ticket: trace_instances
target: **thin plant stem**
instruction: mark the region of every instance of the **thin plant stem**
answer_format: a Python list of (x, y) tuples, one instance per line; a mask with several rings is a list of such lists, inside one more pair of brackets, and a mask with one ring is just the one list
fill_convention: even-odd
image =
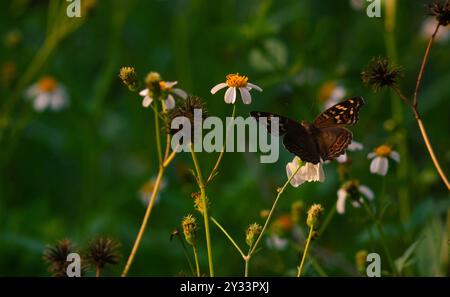
[(199, 166), (197, 158), (194, 149), (192, 142), (190, 148), (192, 158), (196, 172), (196, 177), (200, 190), (201, 198), (203, 205), (203, 215), (204, 219), (205, 233), (207, 248), (208, 260), (210, 276), (214, 278), (214, 271), (212, 255), (211, 240), (209, 224), (208, 206), (206, 200), (206, 192), (205, 185), (200, 167)]
[(193, 245), (194, 259), (195, 260), (196, 272), (197, 277), (200, 277), (200, 271), (199, 262), (197, 249), (195, 245)]
[(235, 241), (224, 228), (215, 218), (211, 216), (210, 219), (225, 235), (227, 237), (237, 250), (244, 259), (246, 258), (246, 256)]
[(380, 241), (384, 251), (388, 259), (388, 262), (394, 276), (398, 275), (397, 274), (397, 270), (394, 262), (388, 247), (386, 243), (386, 239), (383, 228), (381, 224), (377, 219), (374, 214), (373, 212), (364, 200), (363, 201), (362, 203), (369, 216), (373, 221), (375, 225), (380, 237)]
[[(209, 184), (215, 176), (218, 170), (225, 151), (225, 148), (228, 137), (228, 132), (230, 128), (232, 122), (229, 122), (231, 123), (227, 126), (225, 134), (226, 135), (225, 142), (223, 143), (221, 151), (215, 164), (212, 170), (207, 179), (206, 184)], [(233, 105), (233, 109), (232, 113), (231, 118), (234, 119), (236, 111), (236, 105)]]
[(244, 273), (244, 277), (248, 277), (249, 267), (249, 262), (250, 258), (246, 257), (244, 260), (245, 264)]
[(95, 274), (96, 277), (100, 277), (100, 269), (97, 265), (96, 268), (96, 276)]
[(330, 212), (329, 211), (323, 222), (318, 232), (319, 236), (322, 236), (324, 232), (328, 226), (332, 219), (336, 213), (337, 211), (335, 207), (333, 207)]
[(297, 277), (300, 277), (304, 264), (306, 257), (308, 251), (309, 245), (311, 241), (314, 228), (313, 229), (314, 225), (311, 225), (310, 228), (309, 233), (305, 247), (300, 265), (298, 268)]
[(160, 129), (159, 120), (158, 116), (159, 116), (158, 110), (155, 110), (154, 115), (155, 131), (155, 135), (157, 144), (157, 148), (159, 164), (163, 164), (162, 153), (160, 135)]
[(182, 246), (183, 250), (183, 251), (188, 262), (189, 267), (193, 276), (197, 275), (192, 265), (190, 257), (188, 253), (188, 251), (184, 242), (181, 236), (177, 236)]
[(136, 254), (139, 247), (146, 228), (156, 197), (158, 193), (164, 172), (164, 167), (160, 166), (156, 181), (152, 193), (149, 203), (148, 203), (146, 211), (140, 228), (137, 237), (135, 241), (131, 252), (129, 256), (125, 267), (121, 275), (123, 277), (127, 276), (130, 268), (134, 260)]
[(302, 166), (298, 166), (298, 167), (279, 190), (269, 213), (267, 217), (261, 232), (255, 242), (255, 243), (247, 255), (246, 264), (247, 265), (255, 251), (264, 234), (266, 229), (267, 229), (268, 225), (276, 207), (279, 199), (287, 186), (300, 169), (301, 167)]

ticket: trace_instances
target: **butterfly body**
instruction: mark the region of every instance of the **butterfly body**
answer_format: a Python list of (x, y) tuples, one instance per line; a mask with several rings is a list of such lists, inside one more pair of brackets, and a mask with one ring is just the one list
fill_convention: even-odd
[[(270, 133), (276, 132), (278, 136), (284, 136), (283, 143), (286, 148), (304, 161), (316, 164), (322, 161), (334, 159), (345, 152), (345, 150), (352, 141), (352, 133), (344, 126), (350, 126), (355, 124), (358, 120), (358, 116), (359, 108), (364, 105), (364, 101), (362, 97), (353, 97), (337, 104), (324, 111), (311, 123), (307, 121), (298, 122), (272, 113), (254, 111), (250, 114), (258, 120), (265, 117), (267, 128)], [(278, 119), (279, 128), (278, 131), (272, 131), (271, 124), (275, 118)]]

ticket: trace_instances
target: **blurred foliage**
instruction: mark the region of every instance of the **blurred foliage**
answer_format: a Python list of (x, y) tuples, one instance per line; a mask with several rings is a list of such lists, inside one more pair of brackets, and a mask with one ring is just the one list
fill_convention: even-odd
[[(254, 94), (252, 106), (237, 105), (237, 115), (246, 116), (252, 110), (272, 111), (292, 118), (312, 120), (324, 107), (319, 94), (324, 83), (335, 81), (345, 87), (347, 96), (363, 96), (366, 100), (359, 122), (353, 129), (355, 139), (365, 145), (362, 152), (350, 152), (352, 176), (375, 191), (374, 208), (384, 208), (377, 199), (382, 195), (387, 206), (382, 219), (389, 247), (403, 275), (426, 276), (449, 275), (449, 195), (439, 178), (427, 153), (412, 116), (406, 107), (395, 108), (388, 90), (374, 94), (361, 84), (360, 73), (373, 56), (388, 56), (383, 18), (368, 18), (364, 10), (355, 10), (348, 1), (251, 0), (247, 1), (227, 0), (222, 1), (176, 0), (128, 1), (98, 1), (81, 26), (63, 39), (40, 69), (33, 81), (46, 74), (52, 75), (65, 85), (70, 96), (70, 107), (60, 112), (34, 113), (28, 101), (20, 100), (13, 115), (14, 125), (23, 125), (23, 130), (7, 134), (2, 140), (0, 150), (0, 275), (48, 275), (42, 256), (45, 245), (67, 237), (82, 247), (97, 235), (111, 236), (119, 241), (124, 258), (118, 266), (106, 270), (106, 275), (118, 275), (132, 246), (145, 210), (138, 189), (158, 171), (151, 110), (141, 108), (141, 97), (128, 91), (116, 76), (122, 65), (134, 66), (141, 78), (151, 69), (160, 72), (166, 80), (177, 80), (181, 88), (206, 100), (210, 114), (225, 117), (231, 114), (232, 107), (223, 102), (222, 93), (211, 97), (210, 88), (230, 73), (241, 72), (262, 87), (265, 92)], [(211, 211), (241, 246), (245, 247), (245, 229), (253, 222), (264, 223), (258, 214), (271, 206), (277, 188), (286, 180), (285, 165), (294, 157), (281, 147), (280, 160), (274, 164), (260, 164), (258, 153), (226, 153), (218, 176), (208, 188)], [(188, 169), (193, 167), (189, 154), (179, 154), (165, 176), (166, 186), (160, 195), (130, 275), (169, 276), (190, 272), (179, 240), (170, 241), (170, 235), (186, 214), (194, 212), (191, 194), (197, 188)], [(1, 105), (11, 96), (14, 86), (46, 39), (49, 1), (39, 0), (12, 0), (3, 2), (0, 14), (0, 34), (3, 38), (0, 53), (2, 72)], [(354, 255), (360, 250), (383, 253), (377, 234), (363, 209), (347, 206), (346, 215), (333, 215), (326, 232), (311, 244), (311, 261), (307, 261), (304, 275), (358, 276)], [(450, 65), (449, 40), (433, 45), (419, 97), (421, 111), (436, 152), (446, 172), (450, 174), (450, 142), (448, 137), (450, 101)], [(398, 64), (404, 66), (405, 74), (400, 84), (411, 95), (427, 41), (421, 34), (426, 1), (399, 0), (397, 4), (396, 27), (394, 33)], [(307, 229), (304, 215), (296, 224), (297, 235), (287, 235), (289, 247), (282, 251), (271, 250), (266, 246), (251, 260), (250, 275), (294, 275)], [(336, 206), (336, 191), (340, 185), (335, 163), (325, 165), (326, 180), (324, 184), (308, 183), (296, 189), (289, 187), (280, 201), (276, 216), (289, 213), (293, 201), (302, 200), (306, 206), (319, 202), (325, 207), (325, 216)], [(211, 226), (216, 274), (222, 276), (243, 275), (243, 261), (217, 227)], [(386, 141), (396, 147), (405, 144), (406, 150), (399, 165), (392, 163), (388, 174), (385, 178), (370, 174), (367, 153)], [(218, 155), (203, 153), (199, 156), (201, 165), (207, 172), (213, 165)], [(198, 237), (202, 271), (207, 272), (206, 250), (203, 236)], [(399, 203), (401, 192), (406, 194), (406, 203)], [(404, 176), (397, 172), (403, 163)], [(387, 262), (382, 262), (383, 271), (388, 269)], [(8, 74), (13, 66), (15, 75)]]

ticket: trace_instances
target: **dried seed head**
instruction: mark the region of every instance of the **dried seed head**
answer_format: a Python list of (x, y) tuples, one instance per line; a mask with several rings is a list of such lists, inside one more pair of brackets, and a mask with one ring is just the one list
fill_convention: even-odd
[(319, 204), (313, 204), (308, 211), (307, 221), (307, 225), (311, 228), (317, 228), (324, 211), (324, 208)]
[(88, 263), (99, 269), (104, 269), (105, 265), (109, 264), (113, 265), (118, 263), (121, 257), (119, 250), (120, 244), (116, 241), (110, 238), (106, 237), (98, 237), (89, 243), (86, 253), (86, 259)]
[(194, 246), (195, 244), (197, 227), (196, 220), (191, 214), (188, 214), (187, 216), (183, 218), (182, 223), (183, 233), (187, 242), (191, 245)]
[(401, 68), (397, 66), (390, 65), (387, 58), (377, 57), (372, 59), (368, 66), (366, 70), (361, 73), (362, 80), (365, 86), (370, 87), (376, 92), (380, 90), (385, 87), (397, 87), (397, 83), (402, 74)]
[(49, 264), (48, 270), (53, 276), (58, 277), (64, 277), (68, 275), (66, 273), (69, 262), (67, 261), (67, 257), (70, 253), (74, 252), (73, 244), (67, 239), (57, 241), (54, 245), (48, 245), (44, 251), (43, 257), (44, 261)]
[[(202, 200), (201, 193), (199, 192), (195, 192), (191, 194), (191, 195), (194, 200), (194, 208), (198, 211), (203, 215), (204, 207), (203, 198)], [(209, 206), (209, 201), (207, 196), (205, 196), (206, 206)]]
[(428, 11), (427, 15), (434, 16), (439, 24), (439, 25), (443, 26), (447, 26), (450, 22), (450, 0), (443, 2), (437, 0), (432, 3), (432, 4), (428, 5), (428, 7), (429, 11)]
[[(194, 96), (188, 96), (185, 100), (181, 101), (174, 109), (170, 111), (169, 116), (169, 124), (176, 118), (185, 117), (190, 122), (191, 128), (191, 139), (193, 139), (195, 117), (200, 115), (201, 117), (199, 123), (203, 122), (203, 121), (207, 116), (208, 112), (205, 104), (200, 97)], [(170, 133), (174, 134), (180, 130), (178, 129), (170, 129)]]
[(260, 225), (256, 223), (250, 224), (246, 231), (246, 242), (249, 247), (253, 247), (252, 246), (256, 238), (261, 232), (262, 229)]

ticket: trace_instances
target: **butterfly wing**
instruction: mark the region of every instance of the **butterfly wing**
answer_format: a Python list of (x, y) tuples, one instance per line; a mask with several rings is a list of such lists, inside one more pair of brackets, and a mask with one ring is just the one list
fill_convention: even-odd
[(352, 134), (349, 130), (344, 127), (327, 127), (319, 129), (315, 132), (313, 136), (317, 144), (319, 151), (320, 157), (324, 160), (332, 160), (343, 154), (352, 141)]
[(364, 105), (364, 101), (362, 97), (352, 97), (333, 106), (329, 108), (323, 112), (315, 119), (314, 124), (315, 127), (320, 129), (321, 128), (334, 126), (345, 125), (354, 125), (358, 120), (358, 115), (360, 107)]
[(271, 113), (253, 111), (249, 114), (257, 119), (258, 122), (264, 122), (259, 120), (263, 117), (267, 119), (266, 123), (266, 128), (270, 134), (271, 132), (271, 125), (273, 118), (279, 118), (279, 131), (276, 136), (284, 136), (283, 143), (287, 150), (299, 157), (304, 161), (316, 164), (320, 161), (320, 156), (315, 142), (311, 134), (310, 135), (301, 124), (288, 118)]

